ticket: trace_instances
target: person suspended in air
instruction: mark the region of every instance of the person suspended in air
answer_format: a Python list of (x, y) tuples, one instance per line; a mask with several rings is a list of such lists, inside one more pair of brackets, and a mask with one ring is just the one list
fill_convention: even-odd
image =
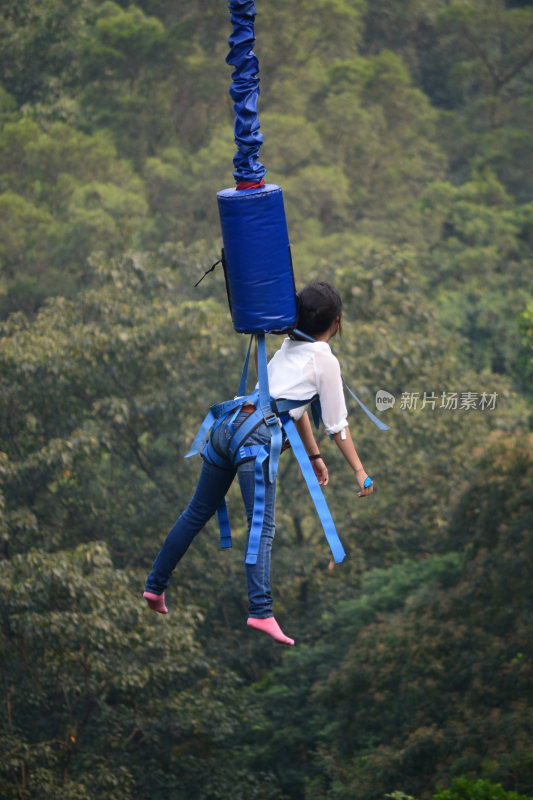
[[(248, 525), (247, 551), (256, 508), (256, 460), (258, 451), (268, 454), (262, 463), (264, 498), (256, 556), (245, 563), (249, 605), (248, 626), (263, 632), (282, 644), (293, 645), (295, 640), (284, 634), (274, 616), (270, 575), (271, 553), (275, 530), (276, 479), (269, 480), (269, 450), (272, 432), (260, 415), (258, 424), (250, 425), (250, 414), (257, 414), (256, 404), (246, 403), (222, 417), (213, 428), (204, 451), (201, 474), (192, 499), (168, 534), (147, 578), (143, 596), (152, 610), (164, 614), (168, 611), (165, 601), (165, 592), (172, 573), (195, 537), (221, 506), (233, 480), (237, 476), (246, 512)], [(328, 469), (316, 442), (308, 413), (310, 399), (318, 398), (325, 430), (334, 440), (354, 474), (358, 497), (370, 496), (374, 487), (358, 455), (349, 431), (340, 366), (328, 343), (341, 329), (342, 301), (338, 291), (327, 283), (320, 281), (308, 285), (298, 293), (298, 319), (296, 328), (284, 342), (268, 364), (268, 384), (271, 397), (281, 406), (285, 400), (291, 408), (285, 415), (287, 430), (293, 421), (320, 487), (328, 485)], [(244, 426), (252, 428), (235, 453), (232, 445), (235, 435)]]

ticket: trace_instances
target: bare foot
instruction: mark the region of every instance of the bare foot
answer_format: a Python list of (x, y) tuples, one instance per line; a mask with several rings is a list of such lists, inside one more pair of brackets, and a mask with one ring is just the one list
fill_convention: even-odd
[(294, 640), (286, 636), (282, 631), (274, 617), (263, 618), (262, 619), (258, 618), (249, 617), (246, 624), (251, 627), (264, 632), (270, 636), (276, 641), (286, 645), (294, 645)]
[(169, 612), (167, 606), (166, 608), (164, 592), (160, 595), (145, 591), (143, 594), (144, 599), (146, 600), (149, 607), (153, 610), (157, 612), (165, 614)]

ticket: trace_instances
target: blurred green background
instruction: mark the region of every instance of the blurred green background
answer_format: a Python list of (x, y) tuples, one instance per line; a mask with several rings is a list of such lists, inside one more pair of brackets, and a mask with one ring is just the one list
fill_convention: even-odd
[[(232, 184), (233, 120), (226, 63), (229, 16), (224, 0), (147, 0), (133, 4), (92, 0), (18, 0), (0, 8), (0, 452), (1, 632), (0, 667), (0, 796), (9, 800), (384, 800), (521, 800), (533, 797), (532, 632), (533, 422), (533, 10), (529, 1), (474, 0), (258, 0), (256, 31), (261, 83), (262, 160), (284, 193), (297, 285), (322, 277), (336, 284), (345, 299), (344, 335), (333, 343), (348, 383), (373, 410), (376, 391), (388, 390), (397, 402), (381, 414), (392, 430), (380, 433), (350, 400), (351, 435), (378, 491), (367, 501), (357, 500), (355, 482), (332, 443), (320, 435), (332, 479), (326, 495), (349, 557), (335, 569), (295, 461), (286, 453), (280, 467), (273, 574), (276, 616), (298, 645), (286, 650), (245, 628), (244, 518), (237, 486), (229, 494), (234, 550), (220, 552), (216, 522), (210, 523), (179, 566), (167, 595), (169, 616), (151, 614), (141, 598), (145, 576), (167, 531), (190, 497), (200, 464), (182, 459), (207, 407), (235, 393), (247, 342), (232, 329), (221, 272), (192, 287), (221, 250), (215, 192)], [(281, 340), (269, 337), (271, 354)]]

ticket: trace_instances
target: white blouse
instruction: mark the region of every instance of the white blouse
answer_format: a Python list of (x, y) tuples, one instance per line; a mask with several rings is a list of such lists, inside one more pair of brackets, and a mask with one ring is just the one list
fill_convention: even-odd
[[(270, 393), (274, 399), (303, 400), (309, 399), (318, 393), (320, 400), (324, 425), (328, 434), (336, 434), (347, 426), (347, 412), (339, 362), (332, 352), (328, 343), (320, 341), (316, 342), (296, 341), (286, 338), (281, 347), (275, 354), (268, 364), (268, 373)], [(301, 419), (307, 407), (307, 403), (289, 412), (294, 419)]]

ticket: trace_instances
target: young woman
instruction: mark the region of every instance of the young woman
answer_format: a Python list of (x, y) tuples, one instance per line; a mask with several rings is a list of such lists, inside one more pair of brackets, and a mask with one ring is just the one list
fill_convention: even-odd
[[(290, 412), (320, 484), (324, 486), (328, 484), (328, 471), (313, 434), (305, 400), (318, 394), (320, 400), (323, 424), (348, 462), (359, 488), (358, 497), (364, 497), (372, 493), (374, 485), (364, 486), (368, 476), (360, 460), (350, 435), (339, 362), (332, 352), (328, 342), (341, 328), (342, 301), (337, 291), (326, 282), (316, 282), (299, 291), (298, 330), (315, 340), (303, 340), (296, 333), (286, 340), (268, 364), (269, 393), (276, 400), (301, 400), (305, 403)], [(255, 480), (255, 461), (249, 460), (234, 467), (228, 456), (228, 447), (232, 434), (256, 407), (244, 406), (229, 430), (229, 419), (216, 427), (211, 435), (211, 444), (223, 461), (216, 466), (205, 459), (197, 487), (189, 504), (170, 531), (147, 579), (144, 596), (150, 608), (161, 613), (167, 613), (164, 594), (172, 572), (194, 538), (218, 509), (236, 474), (247, 514), (249, 533), (253, 515)], [(265, 480), (265, 509), (257, 563), (245, 565), (249, 600), (248, 625), (267, 634), (280, 643), (294, 645), (294, 640), (284, 634), (273, 616), (270, 580), (270, 558), (275, 529), (274, 523), (276, 484), (268, 481), (268, 458), (263, 465)], [(258, 426), (246, 441), (247, 445), (270, 443), (270, 432), (266, 423)]]

